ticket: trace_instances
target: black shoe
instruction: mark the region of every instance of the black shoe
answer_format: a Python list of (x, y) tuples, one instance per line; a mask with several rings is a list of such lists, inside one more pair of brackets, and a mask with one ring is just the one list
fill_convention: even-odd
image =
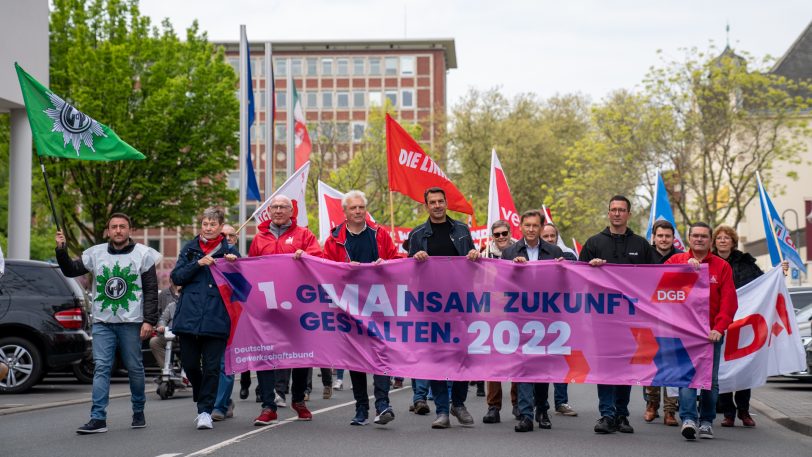
[(106, 420), (90, 419), (90, 421), (85, 424), (77, 429), (75, 433), (81, 434), (85, 434), (104, 433), (108, 431), (106, 424)]
[(482, 419), (483, 423), (490, 424), (500, 423), (500, 412), (497, 408), (492, 406), (488, 410), (486, 414)]
[(615, 423), (618, 431), (622, 433), (634, 433), (634, 429), (630, 424), (626, 416), (618, 416)]
[(536, 412), (536, 420), (539, 424), (539, 429), (551, 429), (552, 425), (549, 417), (547, 411), (541, 412)]
[(143, 411), (139, 412), (134, 412), (132, 416), (132, 419), (131, 428), (142, 428), (146, 427), (145, 416), (143, 412)]
[(484, 382), (479, 381), (477, 384), (476, 396), (478, 397), (482, 397), (486, 396)]
[(239, 398), (243, 400), (247, 399), (249, 395), (249, 391), (248, 388), (241, 388), (239, 392)]
[(534, 426), (533, 422), (530, 418), (526, 417), (522, 417), (519, 422), (513, 429), (517, 432), (528, 432), (533, 431)]
[(426, 415), (430, 413), (430, 408), (428, 404), (425, 400), (417, 400), (414, 404), (414, 413), (418, 415)]
[(600, 434), (606, 434), (613, 433), (617, 430), (615, 426), (615, 422), (613, 418), (606, 416), (602, 416), (597, 422), (594, 428), (594, 432)]
[(515, 420), (521, 420), (521, 414), (520, 414), (518, 406), (513, 406), (512, 411), (512, 415), (514, 416)]

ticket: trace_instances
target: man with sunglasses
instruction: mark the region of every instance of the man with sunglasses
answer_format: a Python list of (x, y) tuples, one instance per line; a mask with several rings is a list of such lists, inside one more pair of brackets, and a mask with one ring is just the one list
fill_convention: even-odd
[[(595, 268), (607, 264), (653, 264), (657, 263), (653, 248), (646, 239), (636, 234), (627, 226), (631, 213), (631, 202), (625, 196), (615, 195), (610, 199), (608, 213), (609, 225), (604, 230), (588, 239), (581, 250), (579, 261), (587, 262)], [(599, 401), (599, 409), (601, 416), (594, 428), (595, 433), (606, 434), (618, 431), (622, 433), (635, 433), (628, 420), (631, 386), (598, 384), (597, 388)]]

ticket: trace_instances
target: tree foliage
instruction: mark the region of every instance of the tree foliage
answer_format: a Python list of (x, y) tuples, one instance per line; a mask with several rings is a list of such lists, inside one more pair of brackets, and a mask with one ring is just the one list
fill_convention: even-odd
[(228, 189), (224, 174), (233, 166), (236, 159), (239, 103), (234, 95), (237, 78), (232, 68), (225, 61), (222, 49), (216, 50), (195, 23), (186, 31), (185, 40), (179, 38), (168, 21), (154, 28), (148, 18), (140, 15), (136, 0), (95, 0), (87, 3), (73, 0), (55, 0), (50, 19), (50, 89), (73, 102), (80, 110), (110, 127), (148, 158), (142, 161), (96, 163), (72, 160), (58, 160), (47, 164), (57, 196), (57, 204), (67, 230), (70, 248), (77, 249), (80, 235), (91, 244), (103, 241), (105, 223), (112, 212), (124, 212), (130, 215), (136, 227), (186, 225), (203, 208), (210, 205), (227, 205), (235, 200), (236, 193)]
[(713, 225), (729, 223), (735, 226), (743, 219), (745, 207), (757, 196), (756, 172), (760, 172), (764, 180), (776, 179), (770, 190), (781, 193), (783, 178), (796, 179), (793, 171), (782, 177), (773, 175), (776, 163), (799, 164), (800, 137), (809, 133), (805, 121), (800, 115), (809, 109), (809, 85), (802, 81), (793, 81), (769, 72), (769, 58), (758, 62), (746, 53), (739, 57), (728, 47), (721, 54), (712, 47), (707, 51), (687, 50), (683, 59), (666, 62), (660, 67), (651, 69), (646, 79), (646, 91), (651, 102), (667, 112), (671, 119), (660, 136), (663, 140), (657, 159), (672, 171), (668, 185), (672, 203), (685, 222), (701, 220)]

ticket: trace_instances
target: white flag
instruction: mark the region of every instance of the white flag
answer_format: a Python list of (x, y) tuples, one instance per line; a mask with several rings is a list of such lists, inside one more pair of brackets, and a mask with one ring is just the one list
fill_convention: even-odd
[(719, 392), (723, 393), (754, 388), (765, 384), (767, 377), (806, 370), (805, 351), (801, 341), (790, 296), (786, 287), (783, 274), (780, 268), (774, 268), (757, 279), (737, 290), (738, 307), (733, 324), (727, 330), (720, 360), (719, 375)]
[(252, 215), (256, 220), (258, 225), (270, 219), (270, 215), (267, 209), (274, 197), (278, 195), (284, 195), (291, 199), (293, 206), (293, 217), (296, 218), (297, 225), (304, 227), (308, 225), (308, 221), (305, 200), (305, 194), (310, 165), (309, 160), (292, 175), (260, 206), (256, 209)]

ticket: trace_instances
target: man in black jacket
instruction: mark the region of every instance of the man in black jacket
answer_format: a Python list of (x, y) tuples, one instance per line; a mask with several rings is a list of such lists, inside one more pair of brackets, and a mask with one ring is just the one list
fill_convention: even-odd
[[(420, 262), (426, 261), (432, 256), (466, 256), (473, 261), (479, 258), (479, 252), (475, 247), (468, 227), (464, 224), (448, 217), (445, 193), (440, 187), (431, 187), (424, 192), (424, 199), (429, 218), (425, 223), (412, 230), (408, 236), (409, 256)], [(462, 426), (473, 426), (474, 421), (464, 404), (467, 397), (468, 383), (464, 381), (453, 381), (451, 392), (451, 407), (449, 411), (448, 389), (446, 381), (432, 380), (430, 384), (434, 397), (437, 416), (432, 423), (432, 428), (441, 429), (450, 428), (449, 412), (456, 417)], [(424, 380), (412, 380), (415, 384), (415, 413), (426, 414), (427, 406), (422, 391), (427, 390)], [(418, 396), (418, 387), (421, 392)]]
[[(598, 267), (607, 263), (614, 264), (656, 264), (654, 250), (647, 240), (635, 234), (627, 226), (630, 215), (631, 203), (626, 197), (619, 195), (610, 198), (608, 216), (610, 225), (599, 233), (589, 238), (581, 250), (579, 261), (589, 262), (591, 266)], [(630, 398), (631, 386), (610, 385), (598, 384), (599, 409), (601, 416), (594, 429), (595, 433), (604, 434), (619, 431), (623, 433), (633, 433), (634, 431), (628, 420), (628, 406)]]
[[(540, 239), (543, 217), (540, 211), (534, 210), (528, 210), (521, 215), (520, 226), (523, 236), (521, 240), (506, 249), (502, 254), (502, 260), (511, 260), (516, 263), (525, 263), (529, 261), (548, 260), (564, 260), (564, 252), (557, 246)], [(518, 404), (521, 416), (519, 424), (514, 427), (515, 432), (528, 432), (533, 430), (533, 415), (534, 403), (536, 408), (535, 416), (541, 429), (551, 429), (551, 423), (547, 409), (549, 408), (548, 397), (549, 383), (529, 383), (523, 382), (518, 384)]]
[(106, 411), (109, 400), (110, 378), (117, 348), (120, 353), (129, 377), (133, 415), (131, 428), (142, 428), (146, 426), (144, 413), (145, 395), (144, 371), (141, 350), (141, 341), (151, 336), (153, 327), (158, 322), (158, 282), (155, 266), (162, 256), (157, 251), (130, 239), (131, 220), (126, 214), (113, 213), (108, 221), (106, 231), (110, 242), (90, 247), (82, 253), (81, 259), (73, 260), (68, 255), (65, 236), (60, 230), (56, 234), (56, 259), (63, 274), (68, 277), (76, 277), (91, 273), (93, 277), (92, 297), (93, 301), (93, 322), (92, 333), (94, 372), (90, 421), (76, 430), (80, 435), (107, 432)]

